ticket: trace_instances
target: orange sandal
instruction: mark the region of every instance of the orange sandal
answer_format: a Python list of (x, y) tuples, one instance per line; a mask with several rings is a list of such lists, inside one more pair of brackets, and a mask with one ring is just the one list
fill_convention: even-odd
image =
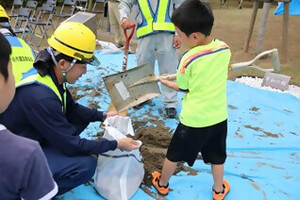
[(229, 181), (223, 180), (223, 185), (224, 191), (222, 192), (217, 193), (213, 188), (213, 199), (216, 200), (223, 200), (227, 194), (228, 194), (230, 190), (230, 186), (228, 182)]
[(169, 187), (168, 187), (169, 184), (166, 185), (168, 186), (162, 186), (159, 185), (159, 181), (161, 177), (161, 174), (159, 172), (155, 171), (152, 174), (152, 184), (155, 188), (159, 194), (163, 195), (167, 195), (169, 191)]

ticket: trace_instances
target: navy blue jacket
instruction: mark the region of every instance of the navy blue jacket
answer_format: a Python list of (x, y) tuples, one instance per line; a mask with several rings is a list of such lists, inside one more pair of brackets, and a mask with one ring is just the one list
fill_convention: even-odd
[[(101, 139), (97, 141), (82, 139), (78, 136), (90, 122), (103, 121), (103, 112), (88, 108), (78, 104), (73, 99), (67, 88), (67, 99), (66, 114), (64, 115), (62, 111), (62, 103), (54, 92), (50, 89), (44, 86), (36, 84), (30, 84), (16, 89), (16, 95), (6, 111), (0, 115), (0, 122), (13, 132), (18, 135), (39, 141), (42, 148), (46, 146), (54, 147), (65, 154), (72, 156), (80, 155), (97, 154), (116, 149), (117, 147), (117, 141), (115, 140), (110, 141), (105, 139)], [(62, 85), (59, 84), (52, 68), (49, 73), (59, 90), (62, 96), (64, 90)]]

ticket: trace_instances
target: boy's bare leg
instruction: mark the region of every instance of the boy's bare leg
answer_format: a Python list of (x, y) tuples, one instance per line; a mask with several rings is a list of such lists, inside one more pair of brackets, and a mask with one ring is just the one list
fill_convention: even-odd
[(213, 165), (212, 163), (211, 168), (214, 181), (214, 184), (213, 189), (217, 192), (222, 192), (224, 188), (223, 187), (223, 177), (224, 171), (224, 167), (223, 163), (222, 165)]
[(175, 171), (177, 166), (177, 162), (172, 162), (170, 161), (166, 158), (164, 161), (163, 167), (161, 175), (161, 179), (159, 181), (159, 185), (161, 186), (165, 186), (167, 185), (169, 180), (174, 173)]

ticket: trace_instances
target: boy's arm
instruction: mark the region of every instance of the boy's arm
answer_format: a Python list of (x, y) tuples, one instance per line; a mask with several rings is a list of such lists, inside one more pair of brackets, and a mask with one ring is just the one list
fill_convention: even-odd
[(179, 88), (176, 82), (172, 81), (169, 81), (164, 79), (160, 77), (159, 80), (162, 84), (168, 87), (173, 89), (174, 90), (179, 91)]

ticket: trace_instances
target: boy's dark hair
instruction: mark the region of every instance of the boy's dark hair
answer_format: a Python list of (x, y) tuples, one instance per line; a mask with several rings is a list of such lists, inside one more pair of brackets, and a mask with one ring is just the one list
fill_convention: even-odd
[(195, 32), (199, 32), (205, 35), (205, 36), (209, 36), (211, 32), (213, 26), (214, 18), (210, 7), (208, 3), (201, 2), (200, 0), (185, 0), (174, 12), (171, 20), (176, 27), (177, 27), (188, 36), (193, 33)]
[(4, 34), (0, 33), (0, 46), (1, 44), (0, 53), (0, 72), (4, 77), (6, 81), (8, 77), (8, 65), (10, 57), (9, 57), (11, 53), (11, 47), (9, 43), (3, 35)]

